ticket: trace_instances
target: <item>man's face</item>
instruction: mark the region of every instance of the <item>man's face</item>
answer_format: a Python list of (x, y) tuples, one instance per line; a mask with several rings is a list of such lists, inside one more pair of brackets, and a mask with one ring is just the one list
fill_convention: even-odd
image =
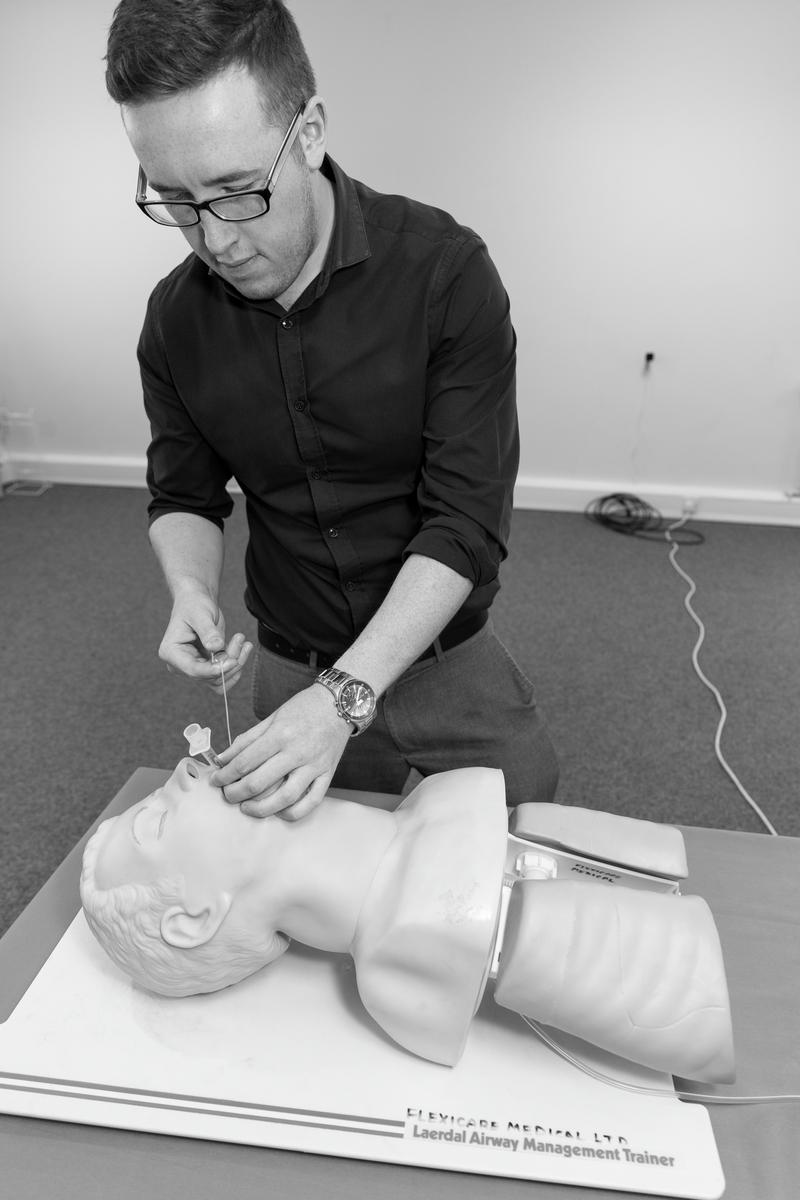
[(208, 781), (214, 769), (185, 757), (163, 786), (119, 816), (108, 820), (100, 843), (95, 870), (96, 885), (103, 890), (130, 883), (149, 883), (164, 877), (180, 875), (184, 877), (186, 898), (191, 902), (218, 890), (235, 891), (249, 879), (256, 864), (256, 824), (236, 806), (226, 802), (220, 789)]
[[(262, 187), (287, 130), (268, 123), (259, 86), (249, 71), (230, 67), (203, 86), (141, 104), (123, 106), (123, 122), (135, 152), (149, 180), (149, 190), (169, 200), (189, 199), (198, 202), (244, 190)], [(285, 163), (270, 202), (270, 212), (247, 222), (225, 222), (207, 211), (201, 214), (201, 223), (182, 230), (193, 251), (213, 270), (251, 300), (279, 297), (292, 285), (315, 246), (319, 235), (313, 196), (311, 167), (292, 153)]]

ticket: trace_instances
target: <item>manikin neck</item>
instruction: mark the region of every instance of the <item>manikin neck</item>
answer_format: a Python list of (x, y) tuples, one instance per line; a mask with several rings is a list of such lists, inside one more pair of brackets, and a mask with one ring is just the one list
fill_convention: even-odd
[(394, 813), (327, 796), (314, 811), (296, 823), (273, 817), (257, 823), (253, 833), (262, 844), (263, 852), (258, 857), (258, 870), (243, 899), (270, 927), (304, 944), (324, 951), (349, 952), (355, 936), (361, 907), (377, 869), (396, 833), (397, 823)]

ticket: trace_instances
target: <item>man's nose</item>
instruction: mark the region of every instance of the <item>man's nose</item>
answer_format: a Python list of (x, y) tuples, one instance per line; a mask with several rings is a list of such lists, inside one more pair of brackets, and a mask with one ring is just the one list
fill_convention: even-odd
[(224, 221), (209, 211), (200, 212), (200, 221), (204, 243), (208, 251), (216, 258), (225, 257), (226, 252), (234, 245), (238, 236), (237, 223)]

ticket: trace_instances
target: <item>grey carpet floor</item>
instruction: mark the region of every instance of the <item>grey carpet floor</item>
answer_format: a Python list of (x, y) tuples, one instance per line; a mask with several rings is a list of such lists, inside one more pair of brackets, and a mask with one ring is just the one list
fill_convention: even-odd
[[(155, 654), (168, 614), (168, 599), (146, 537), (145, 494), (142, 490), (56, 486), (38, 498), (10, 495), (0, 500), (0, 729), (4, 754), (0, 775), (0, 934), (11, 923), (135, 768), (142, 765), (170, 768), (185, 751), (182, 729), (192, 720), (211, 725), (217, 744), (226, 744), (223, 702), (206, 690), (167, 673)], [(690, 662), (698, 631), (683, 607), (686, 586), (669, 564), (666, 544), (619, 536), (575, 514), (517, 511), (494, 618), (497, 631), (536, 685), (562, 764), (558, 800), (663, 821), (758, 832), (764, 828), (715, 759), (713, 744), (719, 716), (715, 700), (697, 678)], [(730, 713), (721, 743), (730, 765), (781, 834), (800, 837), (800, 529), (697, 522), (707, 541), (680, 551), (679, 561), (696, 581), (695, 607), (708, 628), (700, 664), (721, 692)], [(222, 601), (230, 629), (253, 634), (253, 622), (243, 607), (244, 514), (241, 499), (227, 528), (227, 557)], [(248, 683), (243, 681), (229, 696), (234, 735), (252, 724)]]

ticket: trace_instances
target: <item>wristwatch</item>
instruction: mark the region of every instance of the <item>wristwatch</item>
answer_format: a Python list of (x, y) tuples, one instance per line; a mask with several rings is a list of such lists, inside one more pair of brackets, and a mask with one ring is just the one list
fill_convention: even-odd
[(376, 696), (369, 684), (335, 668), (327, 668), (318, 675), (314, 682), (326, 687), (333, 695), (338, 715), (352, 724), (353, 728), (351, 736), (356, 736), (364, 731), (374, 720), (377, 708)]

